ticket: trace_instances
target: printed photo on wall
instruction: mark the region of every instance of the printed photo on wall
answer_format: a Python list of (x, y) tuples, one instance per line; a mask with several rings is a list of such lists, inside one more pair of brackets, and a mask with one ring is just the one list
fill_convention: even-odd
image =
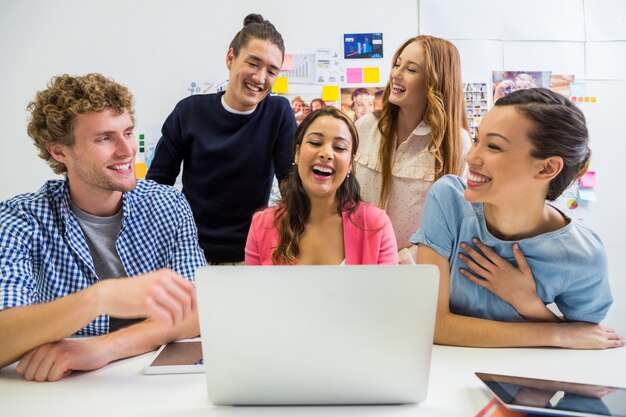
[(355, 121), (367, 114), (382, 109), (382, 96), (384, 91), (384, 87), (361, 87), (357, 88), (341, 88), (341, 110)]
[(492, 74), (493, 104), (500, 98), (514, 91), (524, 89), (539, 87), (550, 88), (550, 81), (551, 71), (493, 71)]
[(575, 75), (570, 75), (552, 74), (550, 78), (550, 89), (555, 92), (559, 93), (563, 95), (569, 99), (572, 96), (571, 91), (571, 85), (575, 80)]
[(343, 34), (344, 46), (344, 58), (347, 59), (370, 58), (383, 58), (383, 33), (361, 33), (357, 34)]
[(291, 91), (288, 93), (281, 93), (280, 95), (288, 99), (294, 112), (294, 115), (298, 124), (313, 111), (326, 106), (331, 106), (339, 107), (337, 102), (325, 102), (322, 98), (321, 86), (318, 92), (297, 92)]
[(468, 121), (469, 123), (471, 136), (474, 137), (476, 133), (476, 129), (480, 123), (482, 118), (488, 110), (489, 106), (488, 99), (488, 87), (487, 83), (473, 82), (475, 83), (463, 83), (465, 95), (465, 101)]

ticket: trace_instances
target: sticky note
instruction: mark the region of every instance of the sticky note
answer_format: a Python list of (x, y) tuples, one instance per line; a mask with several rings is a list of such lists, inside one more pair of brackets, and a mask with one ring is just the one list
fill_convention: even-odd
[(334, 102), (339, 100), (339, 96), (340, 90), (338, 86), (328, 86), (324, 85), (326, 86), (322, 86), (322, 100), (328, 103), (329, 102)]
[(584, 102), (587, 103), (590, 101), (590, 97), (586, 96), (584, 98)]
[(137, 179), (145, 179), (147, 171), (147, 164), (144, 162), (137, 162), (134, 167), (135, 171), (135, 175)]
[(277, 77), (273, 87), (272, 90), (273, 93), (287, 93), (288, 91), (288, 77)]
[(380, 72), (378, 67), (370, 67), (366, 68), (363, 68), (363, 78), (365, 83), (379, 83), (380, 81)]
[(598, 102), (597, 101), (597, 98), (594, 96), (591, 97), (591, 102), (594, 103)]
[(595, 186), (596, 184), (596, 178), (595, 176), (596, 172), (594, 171), (587, 171), (579, 180), (579, 186), (585, 188), (591, 188)]
[(291, 71), (293, 68), (293, 55), (289, 54), (287, 54), (284, 56), (284, 60), (281, 69), (281, 71)]
[(589, 201), (597, 201), (596, 195), (592, 189), (579, 188), (578, 191), (578, 196), (580, 200)]
[(361, 68), (347, 68), (347, 83), (363, 83), (363, 69)]
[(570, 87), (571, 95), (576, 97), (585, 96), (586, 94), (586, 84), (583, 82), (571, 82)]

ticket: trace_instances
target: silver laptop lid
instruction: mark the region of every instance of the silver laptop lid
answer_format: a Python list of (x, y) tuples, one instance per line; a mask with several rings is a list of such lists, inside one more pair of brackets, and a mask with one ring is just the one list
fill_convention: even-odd
[(392, 266), (215, 266), (201, 268), (196, 272), (198, 300), (203, 350), (209, 399), (213, 404), (356, 404), (417, 403), (426, 398), (436, 310), (439, 270), (433, 265), (398, 265)]

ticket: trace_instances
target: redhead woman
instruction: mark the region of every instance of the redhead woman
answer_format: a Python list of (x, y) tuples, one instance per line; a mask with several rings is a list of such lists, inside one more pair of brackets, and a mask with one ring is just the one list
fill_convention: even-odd
[(416, 249), (408, 240), (421, 223), (423, 207), (428, 190), (435, 180), (446, 174), (463, 175), (465, 167), (463, 159), (470, 144), (462, 84), (459, 53), (453, 44), (443, 39), (429, 36), (417, 36), (406, 41), (394, 54), (393, 65), (383, 96), (383, 108), (359, 119), (356, 125), (362, 140), (362, 146), (355, 159), (358, 166), (357, 176), (362, 186), (364, 200), (386, 210), (393, 224), (402, 262), (412, 262), (416, 255)]

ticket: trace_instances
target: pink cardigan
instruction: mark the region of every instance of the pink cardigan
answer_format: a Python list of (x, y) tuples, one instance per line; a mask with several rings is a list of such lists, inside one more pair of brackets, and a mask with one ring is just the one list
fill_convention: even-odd
[[(385, 211), (362, 201), (356, 210), (350, 217), (347, 212), (342, 212), (345, 255), (345, 263), (349, 265), (370, 264), (397, 264), (397, 245), (392, 225)], [(271, 207), (254, 214), (249, 232), (245, 249), (245, 265), (272, 265), (272, 254), (278, 243), (278, 231), (274, 226), (277, 207)]]

